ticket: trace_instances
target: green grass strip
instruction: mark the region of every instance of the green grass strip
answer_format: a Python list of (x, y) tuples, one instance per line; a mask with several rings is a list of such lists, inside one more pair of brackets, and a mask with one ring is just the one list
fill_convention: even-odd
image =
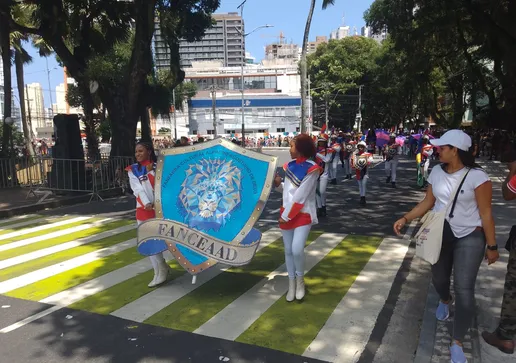
[(29, 300), (38, 301), (45, 298), (83, 283), (133, 263), (140, 260), (144, 257), (138, 253), (135, 247), (120, 252), (64, 272), (34, 283), (6, 293), (7, 296)]
[(305, 281), (307, 288), (307, 294), (303, 302), (296, 302), (288, 303), (283, 296), (274, 304), (240, 336), (236, 340), (236, 341), (265, 347), (301, 355), (317, 335), (366, 264), (381, 242), (382, 238), (359, 236), (353, 235), (346, 238), (309, 272), (305, 277)]
[[(271, 272), (284, 263), (284, 249), (282, 239), (280, 238), (258, 252), (249, 264), (241, 267), (234, 267), (222, 273), (206, 283), (147, 319), (145, 323), (191, 332), (195, 330), (260, 281)], [(311, 232), (306, 244), (310, 243), (322, 234), (321, 232)]]
[(59, 252), (9, 267), (0, 271), (0, 281), (4, 281), (33, 271), (65, 261), (104, 248), (123, 242), (136, 237), (136, 230), (131, 230), (108, 237), (80, 246)]
[[(151, 270), (140, 274), (103, 291), (81, 300), (69, 306), (70, 308), (75, 309), (82, 310), (105, 315), (109, 314), (138, 299), (154, 290), (147, 286), (153, 277), (155, 271)], [(186, 270), (173, 260), (169, 262), (171, 269), (168, 279), (175, 279), (185, 274)]]
[(55, 238), (45, 240), (20, 247), (0, 252), (0, 261), (32, 252), (64, 243), (95, 235), (104, 232), (117, 228), (133, 224), (136, 226), (135, 221), (131, 219), (124, 220), (120, 220), (104, 224), (94, 227)]
[(0, 241), (0, 245), (3, 245), (18, 241), (19, 241), (43, 235), (62, 230), (79, 226), (90, 223), (94, 223), (96, 221), (100, 220), (98, 217), (72, 223), (51, 228), (47, 229), (43, 231), (38, 231), (31, 233), (20, 235)]
[(35, 215), (31, 215), (31, 216), (21, 219), (12, 220), (8, 222), (3, 223), (3, 221), (4, 220), (0, 219), (0, 229), (9, 228), (9, 226), (16, 224), (30, 221), (34, 221), (38, 219), (45, 218), (50, 218), (49, 216)]

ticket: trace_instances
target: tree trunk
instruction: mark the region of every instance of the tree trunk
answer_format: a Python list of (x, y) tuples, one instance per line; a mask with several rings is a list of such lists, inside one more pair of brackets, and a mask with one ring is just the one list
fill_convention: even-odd
[(0, 50), (3, 64), (4, 84), (4, 105), (2, 125), (3, 127), (3, 133), (1, 154), (5, 157), (10, 155), (12, 151), (10, 143), (12, 136), (12, 127), (5, 122), (5, 119), (12, 116), (12, 92), (11, 69), (10, 44), (10, 33), (9, 22), (0, 15)]
[[(29, 154), (32, 158), (35, 154), (35, 153), (32, 141), (32, 125), (29, 124), (26, 113), (25, 102), (24, 70), (23, 61), (19, 52), (15, 51), (15, 64), (17, 83), (21, 114), (23, 133), (26, 147)], [(21, 43), (17, 45), (21, 48)], [(17, 42), (20, 43), (20, 41)]]
[(93, 97), (89, 89), (89, 81), (86, 79), (82, 79), (78, 84), (83, 100), (84, 115), (85, 119), (83, 120), (85, 127), (86, 141), (88, 146), (88, 150), (87, 154), (89, 161), (95, 161), (100, 159), (100, 154), (99, 149), (98, 138), (96, 134), (96, 130), (94, 116), (94, 102)]
[(306, 113), (307, 93), (306, 95), (307, 87), (307, 61), (306, 63), (307, 49), (310, 29), (315, 6), (316, 0), (311, 0), (311, 2), (304, 33), (301, 58), (300, 62), (301, 76), (301, 119), (300, 132), (305, 134), (306, 130)]
[(144, 141), (148, 142), (152, 142), (152, 137), (150, 123), (149, 113), (149, 109), (148, 108), (144, 106), (142, 108), (140, 120), (141, 124), (141, 140)]

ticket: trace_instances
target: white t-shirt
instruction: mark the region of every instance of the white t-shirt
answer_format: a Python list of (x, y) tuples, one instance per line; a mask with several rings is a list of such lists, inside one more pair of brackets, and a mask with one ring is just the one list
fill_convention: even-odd
[(439, 212), (445, 209), (449, 202), (450, 206), (446, 214), (446, 220), (448, 220), (454, 234), (458, 239), (466, 236), (473, 232), (477, 227), (482, 227), (482, 223), (475, 195), (475, 189), (486, 182), (490, 180), (488, 175), (481, 169), (471, 169), (458, 193), (458, 199), (453, 213), (454, 217), (450, 220), (449, 215), (453, 201), (450, 202), (455, 196), (454, 191), (462, 179), (467, 169), (462, 169), (452, 174), (448, 174), (438, 165), (433, 168), (427, 181), (432, 185), (432, 190), (436, 200), (433, 210)]

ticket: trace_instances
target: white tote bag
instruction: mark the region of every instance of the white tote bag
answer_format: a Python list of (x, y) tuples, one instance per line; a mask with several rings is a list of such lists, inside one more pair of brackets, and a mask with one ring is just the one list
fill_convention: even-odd
[(454, 192), (450, 195), (450, 199), (446, 207), (441, 212), (428, 211), (421, 220), (422, 225), (415, 236), (416, 244), (416, 256), (428, 262), (433, 265), (439, 260), (442, 245), (442, 241), (445, 218), (450, 206), (453, 202), (460, 186), (462, 185), (464, 180), (467, 175), (468, 171), (466, 170), (456, 187)]

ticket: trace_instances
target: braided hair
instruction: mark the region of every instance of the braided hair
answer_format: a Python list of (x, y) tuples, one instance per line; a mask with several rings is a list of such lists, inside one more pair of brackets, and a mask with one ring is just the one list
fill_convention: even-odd
[(148, 150), (150, 158), (151, 161), (155, 163), (156, 161), (157, 163), (157, 158), (154, 147), (152, 142), (143, 141), (139, 141), (136, 145), (140, 145), (144, 147), (144, 148)]

